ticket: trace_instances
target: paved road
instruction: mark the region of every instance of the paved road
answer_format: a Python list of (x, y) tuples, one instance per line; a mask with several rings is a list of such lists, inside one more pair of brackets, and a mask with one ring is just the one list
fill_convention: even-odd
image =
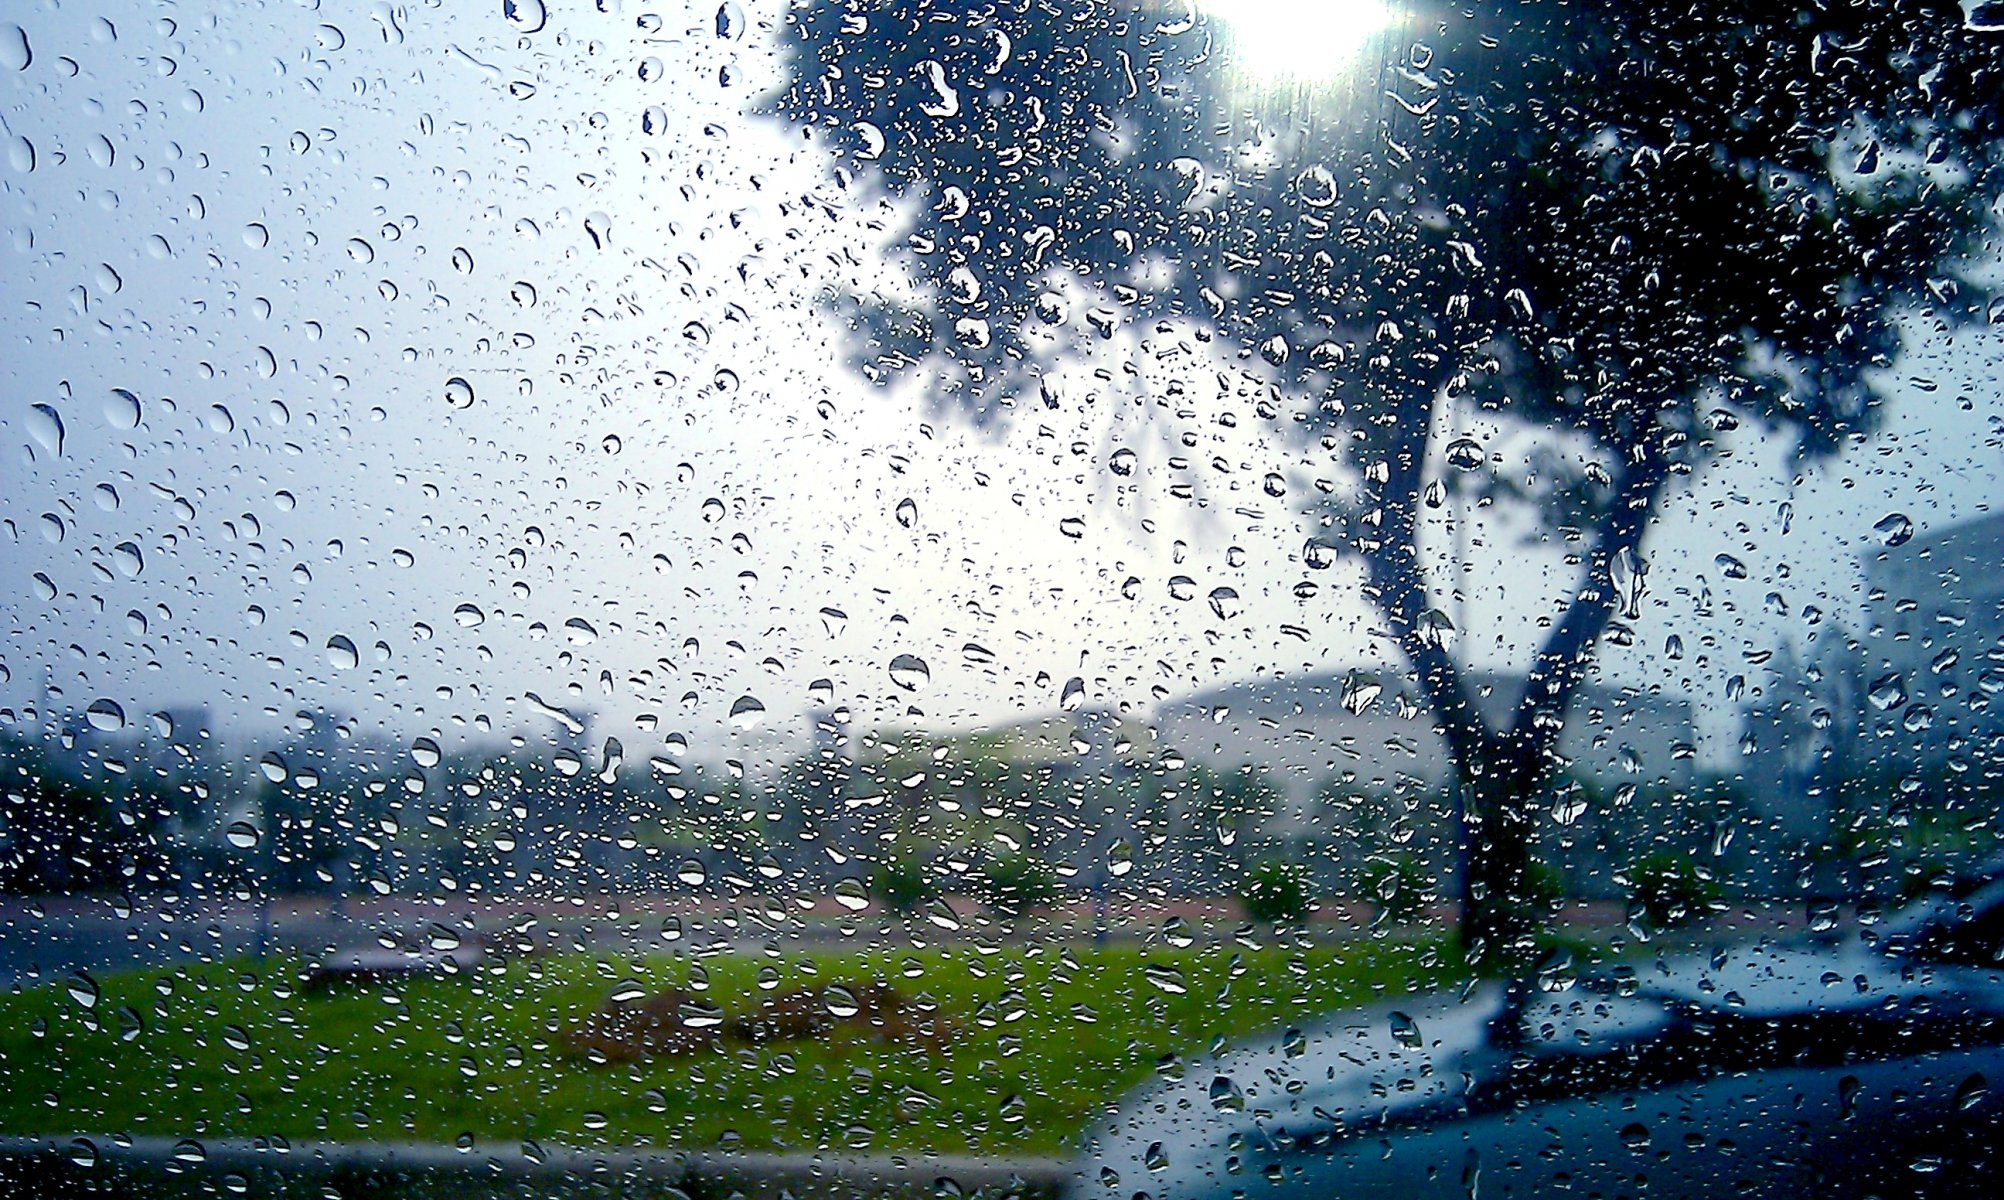
[[(949, 911), (902, 918), (846, 911), (830, 899), (807, 907), (677, 896), (559, 898), (512, 896), (440, 899), (283, 897), (269, 903), (158, 896), (125, 902), (109, 898), (0, 898), (0, 986), (33, 986), (81, 969), (96, 971), (184, 962), (207, 962), (280, 951), (316, 960), (336, 952), (387, 946), (436, 950), (453, 941), (515, 953), (533, 950), (639, 953), (675, 948), (730, 946), (751, 951), (773, 943), (855, 946), (909, 942), (915, 933), (928, 940), (1089, 939), (1096, 920), (1086, 899), (1038, 917), (1014, 932), (982, 914), (974, 902), (952, 898)], [(1227, 940), (1251, 931), (1230, 901), (1136, 902), (1114, 903), (1106, 919), (1116, 941), (1158, 937), (1173, 916), (1198, 939)], [(1703, 930), (1684, 931), (1670, 942), (1731, 941), (1801, 929), (1800, 908), (1761, 906), (1728, 914)], [(1592, 938), (1621, 929), (1621, 907), (1588, 903), (1566, 912), (1564, 924)], [(1315, 928), (1318, 940), (1366, 936), (1368, 913), (1331, 908)], [(1451, 928), (1452, 912), (1442, 910), (1427, 921), (1433, 929)]]

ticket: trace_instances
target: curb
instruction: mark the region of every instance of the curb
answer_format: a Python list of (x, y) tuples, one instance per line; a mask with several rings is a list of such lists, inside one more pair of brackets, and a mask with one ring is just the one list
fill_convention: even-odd
[(1057, 1157), (1009, 1160), (915, 1154), (847, 1157), (794, 1154), (627, 1150), (586, 1151), (521, 1144), (504, 1151), (414, 1143), (292, 1143), (276, 1138), (197, 1140), (58, 1136), (0, 1138), (0, 1189), (18, 1196), (146, 1196), (174, 1194), (227, 1195), (396, 1196), (629, 1195), (688, 1200), (782, 1200), (861, 1200), (865, 1197), (934, 1198), (983, 1197), (1060, 1200), (1082, 1176), (1078, 1164)]

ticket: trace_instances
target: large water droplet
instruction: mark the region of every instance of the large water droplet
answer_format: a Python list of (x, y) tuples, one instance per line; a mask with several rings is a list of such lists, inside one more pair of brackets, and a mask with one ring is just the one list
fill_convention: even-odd
[(359, 664), (359, 652), (354, 642), (346, 636), (337, 634), (329, 638), (326, 644), (326, 650), (329, 663), (336, 671), (353, 670)]
[(1873, 528), (1883, 545), (1890, 547), (1897, 547), (1910, 541), (1914, 533), (1914, 523), (1905, 513), (1895, 512), (1887, 515), (1874, 524)]
[(544, 0), (501, 0), (502, 16), (511, 27), (521, 34), (531, 34), (541, 31), (547, 23), (547, 13)]
[(1389, 1016), (1389, 1027), (1392, 1038), (1400, 1046), (1409, 1049), (1419, 1049), (1423, 1044), (1423, 1036), (1417, 1024), (1412, 1017), (1402, 1012), (1394, 1011)]
[(928, 664), (920, 657), (909, 654), (899, 654), (889, 662), (888, 670), (893, 683), (904, 690), (917, 692), (924, 689), (930, 682), (931, 677)]
[(1894, 672), (1882, 676), (1873, 681), (1868, 690), (1868, 699), (1874, 708), (1880, 711), (1887, 711), (1896, 708), (1907, 700), (1907, 692), (1904, 675)]
[(1383, 685), (1374, 674), (1360, 669), (1354, 669), (1347, 673), (1342, 689), (1341, 701), (1346, 711), (1360, 715), (1372, 705), (1383, 692)]
[(1485, 460), (1485, 452), (1480, 443), (1471, 438), (1464, 438), (1453, 440), (1445, 449), (1444, 456), (1449, 465), (1463, 471), (1472, 471), (1481, 467)]
[(32, 48), (25, 30), (18, 25), (9, 24), (0, 27), (0, 67), (16, 70), (25, 70), (32, 64), (33, 58)]
[(93, 701), (86, 709), (86, 719), (93, 728), (107, 732), (114, 732), (124, 729), (127, 722), (126, 715), (121, 705), (109, 698)]
[(444, 397), (449, 406), (455, 409), (463, 410), (471, 407), (475, 399), (475, 394), (471, 384), (462, 376), (453, 376), (446, 381), (444, 388)]
[(734, 702), (729, 713), (729, 720), (734, 727), (742, 731), (748, 731), (758, 726), (763, 720), (766, 714), (766, 709), (762, 702), (750, 695), (744, 695)]
[(226, 839), (233, 847), (246, 850), (254, 848), (258, 845), (261, 838), (259, 830), (249, 821), (236, 821), (228, 826), (225, 832)]
[(746, 17), (741, 7), (732, 0), (725, 0), (716, 13), (714, 26), (717, 38), (725, 40), (741, 40), (745, 33)]
[(65, 982), (65, 991), (72, 1001), (86, 1009), (95, 1008), (102, 993), (99, 984), (87, 971), (79, 969), (71, 974)]
[(48, 404), (33, 404), (25, 418), (28, 431), (33, 440), (52, 456), (61, 457), (65, 436), (65, 427), (57, 410)]
[(123, 388), (113, 388), (107, 394), (101, 407), (105, 419), (114, 429), (133, 430), (141, 423), (142, 411), (140, 400), (133, 392)]

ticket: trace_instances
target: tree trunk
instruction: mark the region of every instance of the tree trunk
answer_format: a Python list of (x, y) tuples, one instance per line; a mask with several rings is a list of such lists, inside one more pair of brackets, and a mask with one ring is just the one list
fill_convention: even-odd
[(1640, 543), (1671, 470), (1660, 448), (1648, 444), (1616, 467), (1613, 492), (1575, 592), (1532, 661), (1506, 729), (1494, 731), (1476, 706), (1461, 677), (1461, 667), (1425, 619), (1432, 604), (1427, 575), (1418, 555), (1418, 515), (1429, 456), (1433, 402), (1441, 381), (1422, 377), (1412, 392), (1414, 417), (1395, 427), (1371, 495), (1377, 506), (1358, 527), (1372, 530), (1353, 544), (1368, 568), (1370, 598), (1385, 618), (1424, 693), (1453, 765), (1460, 851), (1460, 936), (1471, 966), (1516, 965), (1529, 956), (1548, 898), (1534, 875), (1532, 836), (1541, 801), (1552, 781), (1562, 723), (1602, 633), (1617, 613), (1634, 607), (1640, 592)]
[(1462, 858), (1459, 881), (1460, 939), (1468, 964), (1477, 969), (1522, 964), (1533, 953), (1547, 898), (1534, 874), (1532, 838), (1538, 801), (1548, 784), (1550, 772), (1543, 749), (1512, 744), (1506, 739), (1488, 739), (1492, 750), (1476, 761), (1455, 761)]

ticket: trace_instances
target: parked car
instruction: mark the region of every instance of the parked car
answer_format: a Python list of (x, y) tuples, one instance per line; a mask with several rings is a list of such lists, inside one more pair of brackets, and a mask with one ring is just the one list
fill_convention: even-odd
[(1173, 1200), (1203, 1197), (1544, 1196), (1996, 1196), (1996, 1143), (2004, 1120), (2004, 873), (1991, 871), (1968, 886), (1840, 938), (1769, 941), (1576, 976), (1565, 970), (1342, 1014), (1137, 1091), (1094, 1131), (1087, 1146), (1107, 1195)]

